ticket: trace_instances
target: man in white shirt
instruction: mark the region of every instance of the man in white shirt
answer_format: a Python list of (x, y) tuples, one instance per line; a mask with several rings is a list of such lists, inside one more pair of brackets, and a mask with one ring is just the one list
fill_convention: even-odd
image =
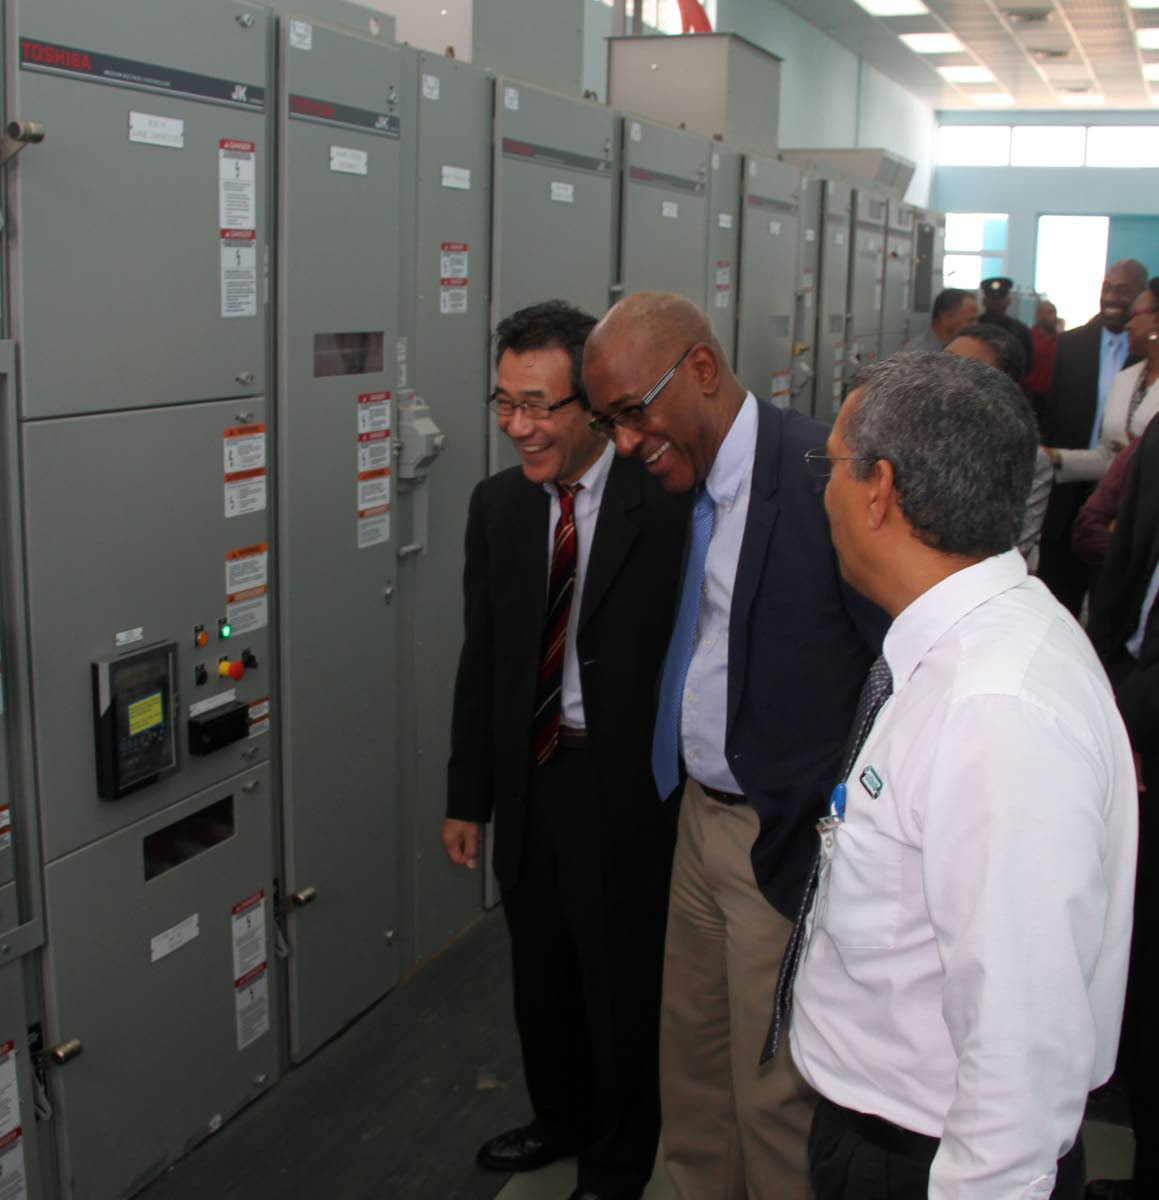
[(876, 363), (860, 375), (826, 444), (831, 473), (824, 499), (843, 576), (894, 618), (882, 650), (892, 689), (834, 793), (793, 1001), (790, 1041), (794, 1060), (822, 1097), (810, 1136), (810, 1169), (816, 1200), (862, 1200), (879, 1174), (889, 1184), (874, 1196), (1002, 1200), (1082, 1197), (1083, 1169), (1079, 1131), (1087, 1092), (1110, 1077), (1116, 1057), (1130, 938), (1137, 819), (1134, 763), (1109, 684), (1083, 632), (1013, 550), (1032, 473), (1036, 436), (1029, 404), (1007, 378), (974, 362), (948, 355), (912, 356)]

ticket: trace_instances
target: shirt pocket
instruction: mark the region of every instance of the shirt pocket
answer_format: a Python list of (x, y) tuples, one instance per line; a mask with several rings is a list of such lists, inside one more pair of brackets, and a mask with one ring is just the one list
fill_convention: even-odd
[(892, 949), (896, 942), (901, 906), (903, 845), (864, 821), (838, 827), (834, 855), (829, 867), (823, 927), (838, 947), (847, 950), (871, 950)]

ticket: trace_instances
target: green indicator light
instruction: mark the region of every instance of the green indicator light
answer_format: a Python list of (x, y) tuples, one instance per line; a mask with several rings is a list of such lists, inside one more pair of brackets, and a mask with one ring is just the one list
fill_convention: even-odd
[(231, 625), (227, 623), (222, 623), (219, 628), (219, 635), (223, 640), (231, 637), (232, 631)]

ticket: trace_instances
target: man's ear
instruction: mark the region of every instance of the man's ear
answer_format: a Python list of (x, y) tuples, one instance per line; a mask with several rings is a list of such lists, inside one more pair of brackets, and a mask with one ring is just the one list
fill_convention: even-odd
[(871, 529), (879, 529), (884, 523), (891, 509), (897, 502), (894, 484), (893, 465), (886, 459), (879, 459), (872, 465), (867, 482), (867, 521)]
[(694, 347), (689, 356), (703, 394), (712, 394), (718, 389), (720, 380), (720, 371), (716, 356), (711, 347), (706, 343), (700, 343)]

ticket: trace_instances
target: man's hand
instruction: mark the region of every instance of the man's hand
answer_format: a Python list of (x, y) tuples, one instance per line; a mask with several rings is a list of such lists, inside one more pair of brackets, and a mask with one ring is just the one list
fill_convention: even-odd
[(1043, 446), (1042, 448), (1054, 467), (1059, 468), (1062, 464), (1062, 457), (1057, 448)]
[(481, 827), (479, 823), (446, 818), (441, 829), (441, 839), (449, 859), (452, 863), (473, 869), (477, 866)]

